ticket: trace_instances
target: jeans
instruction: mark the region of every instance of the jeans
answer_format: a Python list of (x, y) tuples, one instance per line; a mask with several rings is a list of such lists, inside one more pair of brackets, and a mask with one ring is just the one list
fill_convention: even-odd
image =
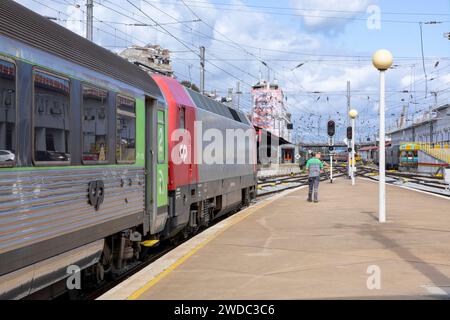
[[(318, 200), (318, 194), (320, 181), (320, 177), (310, 177), (308, 181), (309, 181), (309, 194), (308, 201), (313, 201), (313, 200), (317, 202)], [(314, 195), (314, 200), (313, 198)]]

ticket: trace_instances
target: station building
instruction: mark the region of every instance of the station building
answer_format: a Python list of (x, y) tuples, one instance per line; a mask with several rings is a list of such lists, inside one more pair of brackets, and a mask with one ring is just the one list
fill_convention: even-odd
[(413, 124), (399, 128), (389, 133), (393, 147), (399, 148), (400, 152), (400, 162), (413, 162), (415, 171), (422, 173), (437, 174), (442, 173), (443, 169), (450, 166), (450, 104), (445, 104), (426, 113), (420, 118), (413, 122)]
[(429, 144), (436, 147), (449, 148), (450, 142), (450, 104), (446, 104), (430, 111), (424, 114), (421, 118), (417, 120), (411, 125), (400, 128), (393, 131), (389, 134), (392, 140), (393, 144), (398, 144), (406, 142), (416, 142)]

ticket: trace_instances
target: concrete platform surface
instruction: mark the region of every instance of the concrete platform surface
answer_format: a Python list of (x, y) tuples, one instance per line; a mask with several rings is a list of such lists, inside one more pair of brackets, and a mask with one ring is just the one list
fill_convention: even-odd
[(396, 299), (450, 298), (450, 199), (430, 195), (393, 186), (387, 187), (388, 223), (381, 226), (377, 221), (378, 193), (378, 183), (359, 179), (353, 188), (348, 180), (339, 179), (333, 184), (321, 183), (321, 202), (317, 204), (306, 203), (307, 190), (303, 189), (284, 194), (248, 210), (228, 222), (224, 221), (219, 232), (213, 230), (181, 248), (182, 259), (164, 258), (157, 263), (165, 263), (164, 272), (157, 274), (151, 274), (153, 266), (104, 296), (103, 299), (121, 299), (126, 298), (148, 300), (174, 299), (179, 300), (240, 299), (371, 299), (375, 298)]

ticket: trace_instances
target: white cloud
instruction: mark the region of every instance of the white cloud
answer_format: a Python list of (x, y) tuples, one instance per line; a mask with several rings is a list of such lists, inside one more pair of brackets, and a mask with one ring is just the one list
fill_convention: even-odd
[(302, 82), (303, 86), (309, 91), (322, 91), (326, 92), (341, 91), (345, 89), (347, 81), (351, 80), (356, 89), (365, 88), (374, 88), (376, 85), (376, 73), (371, 65), (369, 65), (362, 67), (331, 67), (323, 68), (322, 73), (311, 70)]
[(351, 19), (362, 14), (353, 12), (366, 12), (367, 8), (374, 1), (368, 0), (291, 0), (292, 6), (299, 11), (297, 11), (299, 15), (303, 15), (302, 20), (306, 29), (314, 31), (321, 31), (332, 34), (342, 30), (345, 26), (347, 24), (352, 21)]
[(66, 12), (68, 16), (66, 24), (66, 28), (79, 35), (83, 36), (87, 33), (86, 32), (85, 24), (84, 24), (79, 21), (85, 19), (81, 10), (76, 8), (75, 6), (68, 6), (66, 10)]

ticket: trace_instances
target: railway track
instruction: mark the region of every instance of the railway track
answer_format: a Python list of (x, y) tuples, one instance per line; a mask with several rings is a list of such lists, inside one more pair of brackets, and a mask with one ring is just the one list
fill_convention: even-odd
[(75, 297), (71, 296), (63, 297), (75, 300), (94, 300), (98, 298), (121, 283), (151, 264), (161, 258), (176, 247), (168, 247), (167, 248), (165, 244), (164, 247), (157, 249), (157, 251), (146, 260), (136, 264), (128, 269), (127, 271), (111, 280), (107, 281), (98, 285), (98, 286), (84, 292), (78, 293)]
[[(268, 196), (282, 192), (288, 190), (294, 189), (299, 187), (308, 185), (308, 174), (301, 174), (299, 175), (280, 177), (275, 179), (263, 180), (258, 183), (258, 192), (257, 197), (260, 198)], [(337, 167), (334, 171), (333, 178), (338, 178), (346, 175), (347, 169), (343, 167)], [(321, 175), (321, 182), (326, 181), (331, 179), (328, 173), (327, 173)]]
[[(158, 246), (149, 250), (154, 250), (142, 261), (138, 261), (124, 272), (116, 276), (112, 279), (106, 279), (98, 285), (89, 287), (86, 289), (78, 291), (74, 293), (67, 293), (57, 298), (57, 300), (94, 300), (111, 290), (135, 274), (147, 267), (179, 246), (208, 229), (204, 228), (199, 230), (196, 234), (193, 234), (186, 238), (178, 238), (176, 241), (170, 240), (163, 242)], [(211, 227), (227, 218), (236, 212), (231, 213), (223, 216), (214, 221), (210, 226)]]
[[(394, 185), (404, 185), (414, 189), (438, 195), (450, 197), (449, 185), (445, 183), (443, 179), (436, 177), (407, 173), (393, 172), (387, 172), (385, 177), (392, 179), (391, 181), (387, 181), (386, 183)], [(378, 176), (378, 169), (370, 167), (359, 167), (358, 170), (358, 176), (364, 177), (378, 182), (377, 174)]]

